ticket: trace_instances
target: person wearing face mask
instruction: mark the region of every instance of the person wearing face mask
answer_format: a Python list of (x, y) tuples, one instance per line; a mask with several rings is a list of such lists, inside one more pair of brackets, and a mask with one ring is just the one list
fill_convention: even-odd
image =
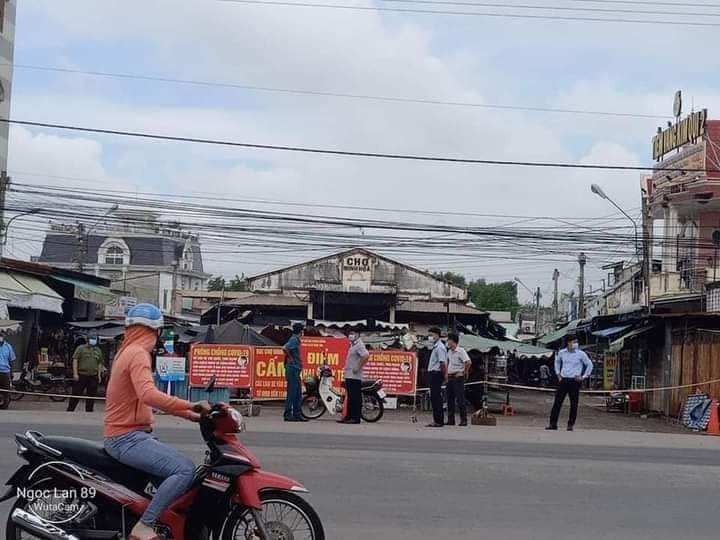
[(559, 384), (556, 390), (554, 403), (551, 411), (550, 420), (547, 430), (557, 430), (557, 425), (560, 412), (566, 396), (570, 396), (570, 411), (567, 430), (573, 431), (577, 416), (580, 389), (583, 381), (591, 375), (593, 368), (593, 364), (587, 354), (578, 348), (576, 337), (571, 335), (566, 338), (566, 348), (559, 351), (555, 360), (555, 371), (558, 377)]
[[(0, 389), (9, 390), (11, 389), (11, 385), (12, 363), (15, 361), (16, 357), (13, 347), (6, 341), (4, 333), (0, 333)], [(10, 393), (6, 392), (2, 392), (0, 395), (0, 409), (7, 409), (10, 402)]]
[(427, 369), (428, 385), (430, 389), (430, 396), (433, 414), (433, 422), (425, 427), (443, 427), (444, 423), (444, 417), (442, 393), (442, 386), (447, 378), (447, 371), (448, 357), (447, 348), (440, 338), (441, 336), (441, 331), (438, 327), (429, 328), (429, 337), (432, 347)]
[[(96, 335), (90, 335), (87, 344), (82, 344), (77, 347), (73, 355), (73, 375), (74, 383), (72, 391), (73, 396), (69, 401), (67, 411), (71, 412), (75, 411), (79, 401), (77, 396), (81, 396), (87, 393), (88, 398), (93, 398), (97, 396), (98, 387), (104, 366), (104, 358), (103, 353), (98, 344), (98, 339)], [(95, 399), (85, 399), (85, 408), (86, 412), (93, 412)]]
[(126, 319), (125, 338), (113, 361), (107, 389), (106, 412), (104, 424), (104, 448), (109, 455), (125, 465), (159, 478), (161, 482), (142, 516), (130, 533), (127, 540), (159, 540), (165, 536), (156, 535), (155, 529), (162, 514), (169, 506), (191, 487), (195, 474), (194, 462), (171, 446), (161, 442), (154, 433), (153, 408), (193, 421), (199, 421), (202, 415), (209, 414), (211, 407), (207, 401), (191, 402), (168, 395), (156, 388), (151, 371), (151, 356), (164, 325), (162, 313), (156, 306), (149, 304), (138, 304), (129, 310)]
[(348, 408), (347, 417), (337, 421), (340, 423), (351, 424), (361, 424), (362, 400), (362, 390), (363, 368), (369, 358), (369, 353), (362, 340), (358, 332), (352, 330), (347, 334), (350, 341), (350, 347), (347, 354), (344, 375), (348, 404)]

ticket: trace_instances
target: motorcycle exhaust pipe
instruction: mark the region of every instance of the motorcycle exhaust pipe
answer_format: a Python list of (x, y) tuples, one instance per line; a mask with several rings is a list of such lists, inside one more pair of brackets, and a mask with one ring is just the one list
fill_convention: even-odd
[(73, 535), (67, 533), (58, 527), (44, 520), (33, 514), (20, 509), (15, 509), (12, 513), (11, 518), (13, 523), (22, 530), (33, 535), (42, 540), (79, 540), (79, 538)]

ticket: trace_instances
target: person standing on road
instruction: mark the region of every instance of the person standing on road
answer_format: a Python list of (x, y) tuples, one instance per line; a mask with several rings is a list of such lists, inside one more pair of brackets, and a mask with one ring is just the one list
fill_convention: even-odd
[(445, 345), (441, 339), (441, 331), (438, 327), (429, 328), (429, 340), (432, 346), (427, 372), (428, 385), (430, 389), (430, 396), (433, 415), (433, 422), (425, 427), (443, 427), (444, 419), (442, 392), (442, 386), (446, 379), (447, 375), (447, 350)]
[(302, 422), (306, 421), (301, 412), (302, 402), (302, 391), (301, 382), (302, 364), (300, 354), (300, 340), (304, 327), (301, 323), (294, 323), (292, 329), (293, 333), (283, 348), (285, 355), (285, 370), (287, 386), (287, 392), (284, 415), (284, 420), (291, 422)]
[(362, 340), (359, 333), (355, 331), (351, 331), (347, 334), (351, 344), (346, 357), (346, 366), (344, 372), (345, 385), (348, 403), (347, 416), (339, 421), (339, 423), (354, 424), (361, 424), (362, 402), (362, 390), (363, 368), (369, 358), (369, 353)]
[(10, 401), (10, 394), (9, 392), (12, 388), (12, 364), (16, 359), (16, 355), (12, 346), (6, 341), (4, 331), (0, 335), (0, 388), (7, 391), (0, 393), (0, 409), (8, 409)]
[(467, 416), (465, 396), (465, 382), (470, 370), (471, 360), (465, 350), (459, 346), (459, 335), (456, 333), (448, 333), (447, 340), (448, 354), (448, 363), (447, 402), (448, 416), (447, 425), (455, 425), (455, 415), (456, 401), (460, 419), (460, 426), (467, 426)]
[(85, 401), (85, 408), (86, 412), (93, 412), (95, 400), (93, 398), (97, 396), (98, 387), (104, 366), (104, 357), (102, 351), (98, 345), (98, 339), (96, 335), (90, 335), (87, 344), (82, 344), (77, 347), (73, 355), (73, 377), (74, 383), (72, 391), (73, 396), (69, 401), (67, 411), (71, 412), (75, 411), (79, 401), (78, 396), (82, 396), (86, 391), (88, 397)]
[(593, 369), (593, 363), (585, 352), (579, 349), (576, 336), (568, 336), (566, 342), (566, 348), (559, 351), (555, 360), (555, 370), (558, 376), (559, 384), (555, 394), (555, 398), (550, 417), (550, 422), (546, 430), (557, 430), (557, 424), (560, 412), (566, 396), (570, 396), (570, 411), (567, 430), (572, 431), (576, 422), (580, 389), (583, 381), (589, 377)]

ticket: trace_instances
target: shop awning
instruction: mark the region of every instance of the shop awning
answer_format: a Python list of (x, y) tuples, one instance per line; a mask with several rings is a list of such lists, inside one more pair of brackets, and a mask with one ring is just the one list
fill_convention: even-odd
[(74, 286), (74, 298), (88, 302), (101, 305), (114, 306), (118, 304), (118, 296), (111, 292), (109, 288), (98, 285), (88, 282), (53, 274), (51, 278)]
[(460, 337), (460, 344), (466, 351), (475, 350), (484, 353), (489, 352), (494, 348), (499, 349), (501, 353), (508, 355), (511, 354), (519, 358), (545, 358), (552, 357), (555, 353), (551, 350), (516, 341), (502, 341), (469, 334), (462, 334)]
[(562, 339), (569, 334), (576, 330), (581, 320), (578, 319), (571, 321), (568, 325), (553, 332), (548, 333), (538, 339), (538, 343), (545, 345)]
[(386, 329), (396, 330), (409, 329), (409, 324), (405, 323), (394, 323), (376, 320), (375, 323), (376, 327)]
[(52, 312), (61, 314), (64, 298), (40, 280), (32, 276), (10, 271), (0, 271), (0, 296), (8, 299), (7, 306), (25, 309), (34, 309)]
[(623, 349), (627, 340), (631, 339), (647, 332), (654, 329), (655, 327), (651, 325), (638, 328), (636, 328), (628, 332), (617, 339), (613, 341), (609, 344), (609, 348), (610, 352), (617, 352)]
[(609, 337), (620, 333), (629, 328), (629, 325), (625, 325), (623, 326), (618, 326), (612, 327), (605, 329), (592, 332), (592, 335), (600, 337)]

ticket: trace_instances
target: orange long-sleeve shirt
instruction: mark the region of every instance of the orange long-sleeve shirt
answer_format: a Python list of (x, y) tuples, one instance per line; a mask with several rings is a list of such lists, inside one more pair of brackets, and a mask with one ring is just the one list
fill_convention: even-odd
[(130, 326), (126, 332), (124, 342), (113, 362), (106, 395), (106, 412), (104, 430), (104, 437), (114, 437), (133, 431), (151, 431), (153, 424), (153, 407), (174, 415), (191, 418), (193, 415), (189, 401), (168, 395), (157, 389), (153, 380), (151, 368), (151, 352), (156, 343), (157, 335), (152, 329), (141, 326)]

